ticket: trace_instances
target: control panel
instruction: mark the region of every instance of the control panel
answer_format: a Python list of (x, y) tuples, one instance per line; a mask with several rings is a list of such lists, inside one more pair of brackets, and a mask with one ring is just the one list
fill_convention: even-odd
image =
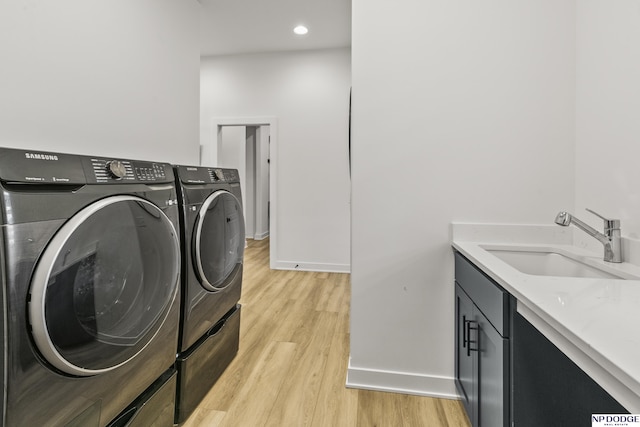
[(89, 181), (93, 181), (88, 177), (93, 177), (96, 183), (105, 183), (117, 181), (126, 182), (142, 182), (147, 183), (171, 181), (170, 166), (162, 163), (122, 160), (118, 160), (99, 158), (90, 158), (90, 171), (87, 175)]
[(222, 172), (223, 172), (225, 181), (230, 182), (239, 182), (240, 180), (239, 173), (237, 169), (223, 169)]
[(131, 184), (136, 183), (172, 183), (174, 179), (171, 164), (119, 159), (94, 157), (88, 156), (0, 147), (0, 181), (14, 183), (24, 183), (44, 185), (73, 185), (115, 183)]
[(178, 166), (177, 170), (180, 181), (186, 184), (200, 184), (223, 183), (239, 182), (239, 172), (235, 169), (213, 168), (192, 166)]
[(222, 169), (208, 169), (208, 173), (212, 182), (223, 182), (225, 181), (225, 177), (224, 173)]

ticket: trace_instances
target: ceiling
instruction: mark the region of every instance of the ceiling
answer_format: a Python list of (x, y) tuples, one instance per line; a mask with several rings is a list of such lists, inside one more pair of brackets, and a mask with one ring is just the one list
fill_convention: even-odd
[[(202, 4), (200, 17), (201, 47), (201, 56), (293, 50), (299, 50), (346, 47), (351, 45), (351, 0), (197, 0)], [(293, 32), (293, 28), (300, 24), (307, 26), (309, 30), (308, 35), (296, 36)]]

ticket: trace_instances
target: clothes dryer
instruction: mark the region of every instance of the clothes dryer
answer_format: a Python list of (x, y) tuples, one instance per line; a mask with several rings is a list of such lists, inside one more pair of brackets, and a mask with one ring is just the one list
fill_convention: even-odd
[(174, 166), (180, 203), (182, 238), (182, 301), (179, 344), (177, 361), (178, 379), (176, 423), (184, 421), (208, 391), (237, 353), (239, 341), (240, 308), (238, 304), (241, 294), (245, 233), (239, 175), (237, 170), (191, 166)]
[(5, 386), (2, 390), (2, 425), (9, 426), (105, 426), (174, 364), (179, 322), (179, 277), (180, 265), (177, 196), (171, 166), (167, 164), (108, 158), (0, 148), (0, 191), (1, 235), (0, 256), (2, 288), (2, 366)]

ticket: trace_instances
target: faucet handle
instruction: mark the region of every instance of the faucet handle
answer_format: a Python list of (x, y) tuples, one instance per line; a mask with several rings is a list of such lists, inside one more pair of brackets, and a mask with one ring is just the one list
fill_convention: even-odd
[(611, 219), (607, 218), (588, 208), (586, 208), (587, 211), (597, 216), (603, 220), (604, 220), (604, 224), (605, 230), (607, 229), (611, 229), (611, 230), (620, 228), (620, 220), (618, 219)]

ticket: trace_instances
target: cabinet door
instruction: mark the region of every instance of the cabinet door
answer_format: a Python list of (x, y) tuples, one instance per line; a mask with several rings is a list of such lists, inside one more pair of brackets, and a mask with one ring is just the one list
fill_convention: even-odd
[[(455, 361), (455, 372), (456, 384), (462, 399), (463, 404), (472, 425), (477, 426), (478, 389), (477, 388), (478, 384), (476, 380), (477, 358), (477, 352), (472, 350), (476, 348), (476, 343), (470, 343), (469, 336), (472, 332), (475, 338), (477, 331), (471, 329), (475, 323), (475, 308), (472, 301), (462, 289), (456, 284), (455, 288), (456, 334)], [(473, 348), (469, 347), (471, 344)]]
[(512, 380), (513, 400), (513, 418), (515, 427), (561, 427), (573, 425), (590, 426), (591, 414), (625, 414), (629, 412), (521, 315), (516, 313), (513, 320), (513, 376)]
[(478, 411), (477, 418), (479, 427), (495, 427), (508, 425), (509, 415), (508, 393), (509, 351), (508, 339), (503, 338), (482, 314), (478, 310), (477, 315), (479, 323), (477, 332), (478, 336), (478, 371), (477, 375), (478, 383)]

